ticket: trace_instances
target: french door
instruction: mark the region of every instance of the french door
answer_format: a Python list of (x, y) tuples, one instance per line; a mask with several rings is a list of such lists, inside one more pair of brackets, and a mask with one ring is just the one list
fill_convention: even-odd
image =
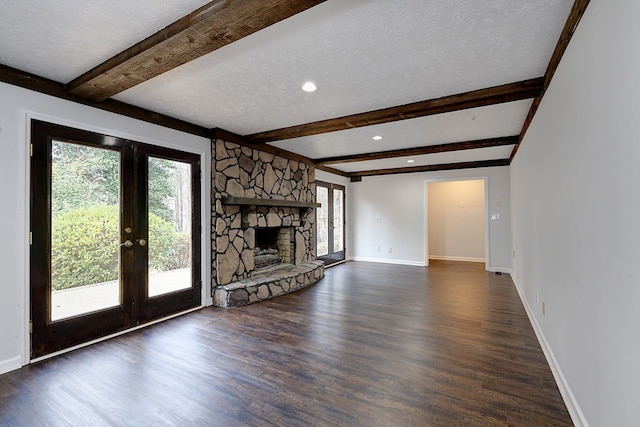
[(31, 246), (30, 260), (32, 345), (31, 355), (34, 358), (201, 305), (200, 250), (200, 167), (197, 155), (34, 120), (31, 124), (32, 146), (31, 171)]
[(340, 185), (316, 181), (316, 201), (321, 204), (321, 207), (316, 209), (317, 240), (316, 244), (317, 252), (317, 258), (322, 260), (328, 265), (345, 260), (345, 187)]

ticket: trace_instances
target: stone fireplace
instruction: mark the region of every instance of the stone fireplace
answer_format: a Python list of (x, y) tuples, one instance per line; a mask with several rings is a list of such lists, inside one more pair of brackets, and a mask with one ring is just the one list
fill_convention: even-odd
[(315, 188), (314, 169), (307, 164), (218, 139), (212, 142), (213, 159), (212, 182), (214, 206), (213, 212), (212, 261), (212, 284), (215, 305), (230, 307), (248, 304), (296, 290), (314, 283), (322, 277), (324, 272), (323, 263), (315, 260)]

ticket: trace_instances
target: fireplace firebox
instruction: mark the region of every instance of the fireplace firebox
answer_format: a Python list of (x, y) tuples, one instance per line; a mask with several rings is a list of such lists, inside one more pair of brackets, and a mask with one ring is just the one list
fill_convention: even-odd
[(293, 227), (256, 227), (255, 232), (254, 263), (256, 269), (264, 268), (273, 265), (282, 263), (291, 264), (295, 264), (295, 236)]

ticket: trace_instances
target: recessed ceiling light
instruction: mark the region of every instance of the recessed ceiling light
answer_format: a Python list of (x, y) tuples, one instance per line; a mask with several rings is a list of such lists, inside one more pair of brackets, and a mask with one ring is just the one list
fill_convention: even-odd
[(317, 87), (314, 82), (309, 81), (307, 82), (305, 82), (302, 86), (302, 90), (306, 92), (312, 92), (316, 91)]
[(375, 136), (374, 135), (372, 139), (378, 141), (382, 139), (382, 136), (378, 135)]
[(407, 163), (414, 163), (414, 160), (407, 160)]

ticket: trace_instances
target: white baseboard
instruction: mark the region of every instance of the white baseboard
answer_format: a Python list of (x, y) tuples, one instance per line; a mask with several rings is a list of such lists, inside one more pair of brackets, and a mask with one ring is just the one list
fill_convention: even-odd
[(0, 374), (2, 374), (18, 369), (22, 367), (22, 362), (21, 364), (22, 359), (21, 356), (17, 356), (3, 361), (0, 361)]
[(553, 352), (540, 327), (535, 316), (524, 295), (524, 293), (515, 274), (511, 273), (511, 276), (524, 307), (548, 363), (565, 404), (575, 426), (578, 427), (589, 427), (588, 422), (577, 401), (563, 373)]
[(371, 262), (380, 263), (394, 264), (403, 265), (416, 266), (420, 266), (424, 267), (426, 263), (422, 262), (403, 260), (386, 259), (380, 258), (358, 257), (350, 257), (349, 259), (353, 261)]
[(454, 261), (475, 262), (479, 262), (484, 263), (486, 259), (482, 258), (465, 257), (445, 256), (429, 255), (429, 259), (436, 260)]

